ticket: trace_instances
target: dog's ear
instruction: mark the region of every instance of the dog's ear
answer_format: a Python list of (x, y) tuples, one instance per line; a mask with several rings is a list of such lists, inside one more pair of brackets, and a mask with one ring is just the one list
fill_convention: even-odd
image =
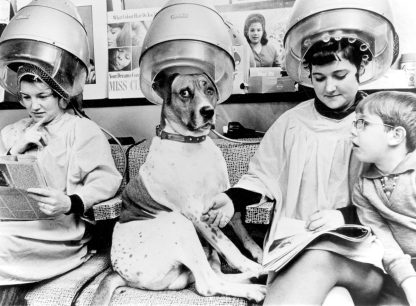
[(160, 72), (156, 77), (152, 85), (153, 90), (165, 101), (170, 97), (171, 93), (171, 86), (174, 80), (179, 74), (177, 73), (170, 74), (168, 75), (163, 72)]

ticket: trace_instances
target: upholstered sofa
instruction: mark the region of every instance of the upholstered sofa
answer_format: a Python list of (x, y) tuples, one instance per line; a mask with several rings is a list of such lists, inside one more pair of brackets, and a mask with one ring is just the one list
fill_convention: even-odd
[[(24, 297), (29, 305), (89, 305), (100, 281), (111, 271), (109, 253), (109, 248), (111, 244), (111, 230), (120, 211), (120, 200), (112, 200), (107, 202), (96, 205), (91, 213), (96, 222), (92, 232), (94, 238), (91, 244), (91, 258), (81, 266), (65, 274), (50, 280), (44, 281), (33, 286)], [(143, 305), (246, 305), (250, 302), (244, 299), (226, 296), (204, 297), (199, 295), (191, 285), (190, 287), (179, 291), (150, 291), (121, 287), (116, 290), (111, 301), (111, 305), (124, 305), (128, 304)], [(258, 144), (239, 144), (216, 139), (215, 141), (222, 151), (226, 160), (231, 184), (235, 183), (247, 169), (250, 157), (254, 154), (257, 148)], [(140, 143), (128, 146), (123, 146), (123, 150), (117, 145), (112, 145), (113, 157), (120, 172), (126, 169), (125, 176), (120, 191), (120, 193), (128, 180), (138, 174), (140, 165), (144, 162), (151, 142), (147, 140)]]

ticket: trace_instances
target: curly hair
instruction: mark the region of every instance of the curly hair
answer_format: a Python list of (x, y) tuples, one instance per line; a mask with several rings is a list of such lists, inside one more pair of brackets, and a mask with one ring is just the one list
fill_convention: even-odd
[(329, 41), (325, 42), (321, 40), (312, 45), (305, 55), (303, 60), (304, 68), (311, 71), (313, 65), (317, 65), (319, 66), (331, 63), (331, 62), (340, 60), (340, 56), (347, 60), (357, 68), (357, 73), (356, 77), (359, 81), (359, 72), (363, 64), (372, 60), (372, 53), (367, 49), (363, 51), (361, 47), (363, 43), (358, 40), (351, 41), (349, 38), (342, 38), (339, 40), (332, 38)]

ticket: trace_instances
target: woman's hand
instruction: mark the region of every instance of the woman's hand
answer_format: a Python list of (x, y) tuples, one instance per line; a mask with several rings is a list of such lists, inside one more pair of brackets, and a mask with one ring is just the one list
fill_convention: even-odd
[(63, 192), (55, 189), (49, 188), (30, 188), (26, 190), (29, 194), (29, 196), (38, 202), (40, 210), (47, 215), (52, 216), (57, 216), (68, 212), (71, 208), (71, 201), (69, 197)]
[(22, 154), (27, 151), (30, 147), (35, 146), (42, 148), (42, 147), (47, 145), (47, 139), (45, 131), (43, 127), (46, 117), (41, 120), (30, 127), (26, 128), (22, 137), (12, 146), (10, 150), (10, 154)]
[(213, 226), (222, 228), (230, 221), (234, 214), (234, 206), (232, 201), (225, 193), (221, 193), (217, 195), (212, 199), (212, 205), (205, 211), (201, 217), (201, 221), (203, 221)]
[(344, 218), (342, 214), (339, 210), (319, 210), (310, 215), (306, 223), (306, 229), (311, 231), (322, 230), (326, 230), (330, 228), (334, 228), (345, 224)]

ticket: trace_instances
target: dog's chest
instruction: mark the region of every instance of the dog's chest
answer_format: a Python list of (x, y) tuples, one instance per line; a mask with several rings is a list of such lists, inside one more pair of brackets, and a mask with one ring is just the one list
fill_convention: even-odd
[(189, 205), (205, 205), (212, 197), (228, 188), (229, 184), (227, 171), (225, 161), (220, 151), (209, 138), (201, 143), (195, 144), (183, 143), (155, 138), (153, 141), (146, 161), (140, 169), (140, 174), (149, 192), (153, 199), (162, 204), (166, 205), (172, 209)]

